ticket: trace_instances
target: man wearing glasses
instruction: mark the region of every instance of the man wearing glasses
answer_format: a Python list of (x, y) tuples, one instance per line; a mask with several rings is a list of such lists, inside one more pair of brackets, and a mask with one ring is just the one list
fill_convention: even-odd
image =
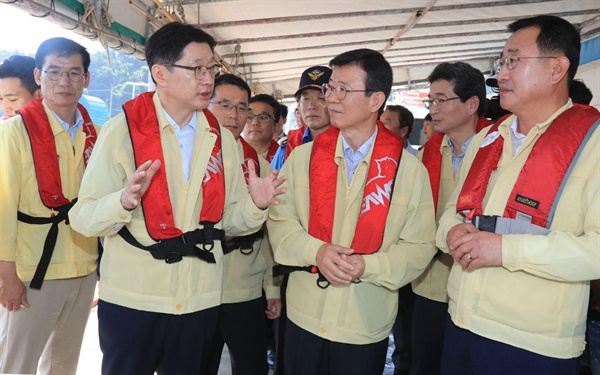
[(579, 373), (579, 357), (585, 347), (586, 310), (589, 292), (589, 280), (600, 278), (600, 192), (599, 187), (600, 155), (598, 151), (600, 132), (597, 128), (600, 113), (592, 107), (574, 104), (569, 98), (569, 87), (577, 70), (580, 52), (580, 34), (569, 22), (554, 16), (540, 16), (516, 21), (508, 26), (512, 34), (507, 41), (497, 64), (501, 106), (514, 114), (482, 131), (474, 138), (457, 176), (457, 184), (439, 224), (436, 245), (455, 259), (448, 281), (449, 307), (441, 374), (525, 374), (574, 375)]
[(271, 95), (263, 94), (259, 94), (249, 99), (249, 110), (247, 117), (246, 125), (243, 131), (243, 135), (245, 139), (256, 151), (259, 155), (264, 158), (270, 163), (278, 149), (279, 145), (273, 138), (275, 131), (281, 115), (281, 109), (280, 105)]
[(403, 141), (376, 121), (391, 91), (392, 69), (380, 52), (362, 49), (343, 53), (329, 62), (333, 69), (329, 83), (322, 85), (332, 125), (311, 143), (297, 147), (282, 169), (289, 177), (286, 194), (281, 196), (280, 205), (272, 208), (267, 225), (276, 261), (291, 269), (287, 291), (287, 308), (288, 320), (285, 345), (285, 375), (314, 374), (382, 374), (385, 364), (388, 336), (393, 325), (398, 303), (397, 289), (411, 282), (425, 269), (435, 252), (433, 244), (435, 223), (432, 198), (426, 168), (403, 149)]
[(100, 344), (103, 351), (102, 371), (106, 374), (152, 374), (156, 371), (175, 374), (208, 374), (209, 358), (217, 327), (218, 309), (222, 299), (224, 239), (258, 232), (264, 222), (268, 207), (283, 190), (277, 187), (286, 179), (273, 174), (258, 179), (251, 164), (246, 186), (234, 137), (221, 126), (206, 108), (209, 104), (218, 67), (213, 56), (214, 39), (198, 27), (171, 22), (155, 32), (147, 41), (145, 52), (152, 78), (158, 88), (156, 92), (144, 93), (124, 105), (124, 113), (113, 118), (105, 125), (83, 180), (78, 201), (70, 215), (71, 224), (84, 235), (105, 235), (104, 252), (101, 264), (100, 299), (98, 306)]
[[(428, 77), (430, 84), (429, 98), (424, 100), (425, 107), (429, 109), (433, 122), (433, 131), (437, 132), (423, 147), (417, 156), (424, 164), (428, 171), (433, 194), (436, 212), (436, 220), (440, 218), (454, 186), (455, 177), (470, 143), (475, 136), (478, 123), (486, 111), (486, 95), (485, 78), (481, 72), (467, 63), (458, 62), (454, 63), (443, 63), (437, 66)], [(439, 252), (429, 265), (426, 271), (411, 284), (416, 297), (412, 314), (410, 375), (437, 375), (441, 372), (440, 364), (443, 346), (445, 324), (448, 308), (447, 281), (453, 261), (450, 255)]]
[[(232, 360), (233, 374), (248, 374), (265, 375), (268, 371), (265, 355), (267, 351), (267, 328), (266, 319), (276, 319), (281, 314), (281, 305), (279, 287), (273, 284), (272, 269), (274, 264), (272, 252), (266, 233), (262, 229), (253, 234), (227, 239), (226, 246), (228, 253), (223, 257), (223, 290), (222, 303), (219, 310), (218, 333), (212, 345), (212, 356), (210, 370), (207, 374), (217, 375), (221, 359), (223, 344), (227, 345)], [(254, 150), (240, 135), (245, 126), (249, 111), (248, 102), (251, 91), (247, 83), (239, 77), (232, 74), (222, 74), (215, 79), (214, 89), (209, 108), (221, 125), (231, 131), (237, 143), (237, 147), (244, 175), (248, 174), (247, 163), (253, 163), (259, 175), (267, 175), (272, 172), (269, 163)], [(263, 287), (267, 298), (266, 310), (262, 296)]]
[(91, 57), (83, 46), (64, 38), (51, 38), (42, 43), (36, 52), (34, 76), (44, 99), (36, 99), (19, 109), (18, 115), (4, 122), (0, 130), (0, 203), (2, 219), (0, 231), (0, 333), (0, 373), (55, 373), (72, 374), (76, 372), (80, 348), (91, 306), (96, 283), (97, 239), (84, 237), (69, 226), (67, 214), (77, 197), (80, 183), (99, 130), (92, 122), (86, 110), (77, 103), (90, 81), (89, 66)]

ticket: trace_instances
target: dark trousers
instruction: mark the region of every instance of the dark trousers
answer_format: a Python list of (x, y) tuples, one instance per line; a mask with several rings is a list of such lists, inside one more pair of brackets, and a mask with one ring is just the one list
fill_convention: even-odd
[(208, 374), (217, 375), (224, 344), (228, 345), (234, 375), (265, 375), (269, 372), (266, 357), (267, 345), (265, 303), (262, 297), (249, 301), (219, 305), (218, 331), (212, 346), (211, 362)]
[(98, 315), (100, 346), (103, 353), (102, 374), (106, 375), (135, 374), (144, 374), (153, 375), (155, 371), (160, 375), (199, 374), (207, 374), (210, 351), (216, 332), (218, 311), (217, 307), (193, 313), (181, 315), (173, 315), (136, 310), (113, 304), (100, 300), (98, 306)]
[(448, 304), (431, 300), (415, 294), (415, 302), (413, 310), (413, 314), (411, 338), (411, 360), (410, 375), (439, 375), (441, 368), (441, 359), (443, 348), (444, 334), (448, 312)]
[(284, 362), (286, 329), (287, 321), (286, 292), (289, 278), (289, 274), (282, 277), (282, 283), (280, 287), (280, 297), (282, 305), (282, 310), (279, 318), (275, 319), (274, 323), (275, 341), (276, 353), (274, 371), (274, 375), (285, 375)]
[(444, 348), (442, 358), (442, 375), (451, 375), (471, 374), (476, 375), (530, 375), (534, 374), (553, 375), (577, 375), (579, 371), (579, 358), (565, 359), (560, 359), (548, 357), (479, 336), (467, 330), (457, 327), (448, 316), (445, 334)]
[(410, 284), (399, 289), (398, 294), (399, 299), (397, 315), (392, 330), (394, 340), (395, 348), (392, 354), (392, 361), (395, 368), (394, 375), (400, 375), (407, 374), (411, 365), (411, 330), (414, 300), (415, 295)]
[(382, 374), (384, 369), (387, 350), (388, 338), (373, 344), (358, 345), (338, 343), (321, 338), (304, 330), (288, 320), (286, 330), (285, 357), (285, 369), (286, 375), (369, 375)]

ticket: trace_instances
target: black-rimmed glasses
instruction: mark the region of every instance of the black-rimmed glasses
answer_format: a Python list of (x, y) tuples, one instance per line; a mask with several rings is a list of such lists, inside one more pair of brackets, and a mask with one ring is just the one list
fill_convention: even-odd
[(221, 110), (226, 111), (230, 111), (235, 108), (238, 113), (246, 113), (250, 110), (249, 109), (248, 107), (242, 104), (234, 105), (231, 101), (227, 100), (219, 100), (221, 101), (211, 102), (209, 103), (213, 104), (217, 104), (220, 108)]
[(196, 66), (187, 66), (175, 64), (165, 64), (165, 65), (193, 71), (196, 79), (200, 79), (206, 76), (207, 73), (213, 77), (220, 72), (222, 65), (216, 64), (209, 66), (200, 65)]
[(450, 98), (446, 98), (426, 99), (422, 100), (423, 103), (426, 109), (434, 108), (437, 109), (442, 109), (444, 105), (444, 103), (451, 100), (460, 99), (460, 97), (454, 97)]

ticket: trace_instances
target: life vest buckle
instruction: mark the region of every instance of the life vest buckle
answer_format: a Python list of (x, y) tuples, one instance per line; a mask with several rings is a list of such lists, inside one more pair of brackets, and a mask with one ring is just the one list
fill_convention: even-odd
[(171, 264), (176, 263), (182, 260), (183, 258), (182, 254), (176, 252), (172, 252), (165, 257), (165, 261), (167, 264)]

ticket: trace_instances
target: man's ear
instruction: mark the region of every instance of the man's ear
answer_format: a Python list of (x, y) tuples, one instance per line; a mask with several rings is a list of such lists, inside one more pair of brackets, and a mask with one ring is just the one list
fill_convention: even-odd
[(552, 60), (555, 60), (553, 65), (552, 76), (552, 84), (556, 84), (562, 80), (567, 74), (570, 66), (570, 60), (565, 56), (561, 56)]
[(156, 86), (158, 87), (166, 85), (165, 81), (167, 72), (167, 68), (163, 65), (158, 64), (154, 64), (151, 69), (152, 78), (156, 81)]
[(381, 107), (385, 102), (385, 95), (383, 92), (380, 91), (371, 93), (370, 97), (370, 108), (371, 112), (378, 112)]
[(471, 115), (476, 114), (478, 110), (480, 104), (480, 100), (479, 97), (475, 96), (473, 96), (467, 100), (469, 113)]
[(37, 85), (41, 86), (41, 71), (36, 67), (34, 70), (34, 78)]
[(408, 133), (409, 127), (407, 126), (405, 126), (400, 128), (399, 133), (400, 137), (404, 139), (405, 138), (406, 138)]

